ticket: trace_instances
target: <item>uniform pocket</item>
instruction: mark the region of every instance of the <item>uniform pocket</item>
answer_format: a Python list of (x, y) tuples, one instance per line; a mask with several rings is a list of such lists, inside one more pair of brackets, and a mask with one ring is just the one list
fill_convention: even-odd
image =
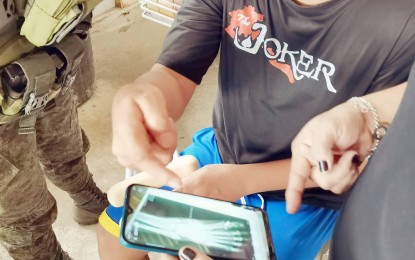
[(16, 167), (4, 157), (1, 154), (0, 157), (0, 195), (3, 191), (14, 177), (15, 177), (18, 172), (19, 171), (17, 167)]

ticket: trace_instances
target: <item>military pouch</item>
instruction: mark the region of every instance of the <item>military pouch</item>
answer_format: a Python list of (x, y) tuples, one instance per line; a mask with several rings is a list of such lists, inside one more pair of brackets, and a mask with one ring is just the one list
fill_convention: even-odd
[(61, 91), (66, 91), (73, 83), (79, 70), (80, 64), (85, 51), (85, 41), (75, 34), (71, 34), (60, 43), (40, 50), (36, 53), (27, 56), (6, 66), (1, 73), (1, 89), (0, 95), (4, 96), (0, 100), (0, 124), (19, 119), (20, 126), (19, 131), (20, 134), (29, 134), (35, 131), (36, 116), (38, 112), (42, 110), (49, 100), (53, 99), (54, 96)]
[(102, 0), (56, 0), (52, 1), (48, 0), (38, 0), (34, 1), (29, 1), (25, 11), (25, 20), (21, 29), (20, 34), (26, 37), (33, 45), (40, 46), (50, 45), (57, 42), (58, 43), (68, 35), (76, 25), (92, 12), (93, 8)]
[(76, 34), (71, 34), (59, 43), (51, 46), (47, 48), (49, 54), (53, 57), (58, 57), (63, 63), (61, 68), (57, 68), (56, 77), (57, 75), (57, 80), (61, 87), (63, 91), (66, 91), (74, 82), (77, 75), (79, 71), (80, 65), (84, 55), (86, 46), (85, 41)]
[(0, 123), (4, 123), (19, 119), (19, 133), (33, 133), (36, 119), (35, 114), (45, 106), (48, 100), (48, 96), (56, 77), (55, 64), (50, 55), (43, 51), (27, 56), (7, 66), (2, 72), (1, 77), (2, 87), (4, 95), (1, 108)]

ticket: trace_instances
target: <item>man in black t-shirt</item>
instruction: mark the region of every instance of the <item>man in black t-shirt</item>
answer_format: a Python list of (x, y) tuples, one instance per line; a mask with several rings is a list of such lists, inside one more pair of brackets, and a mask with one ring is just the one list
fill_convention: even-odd
[[(161, 178), (175, 182), (179, 191), (232, 201), (244, 196), (241, 203), (264, 207), (269, 215), (275, 248), (279, 259), (312, 259), (333, 231), (342, 197), (317, 188), (313, 182), (308, 181), (300, 214), (286, 215), (284, 197), (290, 164), (290, 142), (308, 120), (353, 96), (358, 96), (395, 85), (407, 80), (411, 62), (415, 59), (415, 21), (413, 0), (401, 0), (393, 2), (387, 0), (301, 1), (282, 0), (272, 1), (244, 0), (185, 0), (172, 27), (156, 65), (133, 83), (120, 89), (114, 100), (113, 113), (114, 139), (113, 150), (122, 165), (154, 173)], [(202, 152), (218, 160), (205, 160), (194, 153), (203, 167), (180, 184), (177, 176), (164, 168), (176, 146), (176, 134), (173, 122), (181, 116), (196, 87), (218, 53), (220, 57), (219, 88), (213, 112), (213, 128), (197, 134), (198, 148), (213, 147)]]

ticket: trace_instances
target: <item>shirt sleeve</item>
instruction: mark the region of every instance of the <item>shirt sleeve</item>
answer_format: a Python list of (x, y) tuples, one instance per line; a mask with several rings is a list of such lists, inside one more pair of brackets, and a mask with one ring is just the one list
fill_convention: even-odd
[(408, 80), (408, 76), (412, 66), (415, 60), (415, 8), (414, 8), (407, 20), (407, 21), (401, 33), (392, 48), (388, 57), (382, 66), (375, 79), (372, 83), (369, 92), (373, 92), (389, 87), (399, 84)]
[(188, 78), (199, 85), (203, 77), (215, 58), (219, 50), (222, 32), (222, 21), (223, 17), (222, 8), (222, 0), (184, 0), (170, 31), (166, 38), (160, 55), (157, 62), (171, 69)]

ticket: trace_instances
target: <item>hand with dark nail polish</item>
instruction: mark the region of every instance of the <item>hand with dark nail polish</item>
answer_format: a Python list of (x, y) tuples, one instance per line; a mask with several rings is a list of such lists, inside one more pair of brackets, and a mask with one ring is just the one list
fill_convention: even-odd
[(304, 190), (312, 185), (309, 180), (311, 180), (323, 189), (331, 191), (335, 193), (343, 192), (353, 184), (359, 175), (358, 172), (359, 158), (364, 158), (370, 150), (373, 142), (372, 134), (369, 127), (367, 127), (365, 116), (355, 106), (352, 102), (347, 102), (313, 118), (302, 128), (293, 141), (291, 145), (292, 156), (291, 161), (291, 166), (287, 188), (285, 194), (287, 205), (287, 212), (291, 213), (295, 213), (300, 207)]
[(196, 249), (188, 247), (182, 247), (179, 252), (179, 256), (180, 260), (212, 260), (210, 257)]
[(196, 257), (196, 252), (195, 252), (190, 248), (184, 248), (183, 251), (180, 252), (179, 256), (181, 260), (194, 260)]
[(324, 161), (319, 161), (318, 163), (320, 172), (323, 173), (328, 171), (328, 165), (327, 161), (323, 160)]

